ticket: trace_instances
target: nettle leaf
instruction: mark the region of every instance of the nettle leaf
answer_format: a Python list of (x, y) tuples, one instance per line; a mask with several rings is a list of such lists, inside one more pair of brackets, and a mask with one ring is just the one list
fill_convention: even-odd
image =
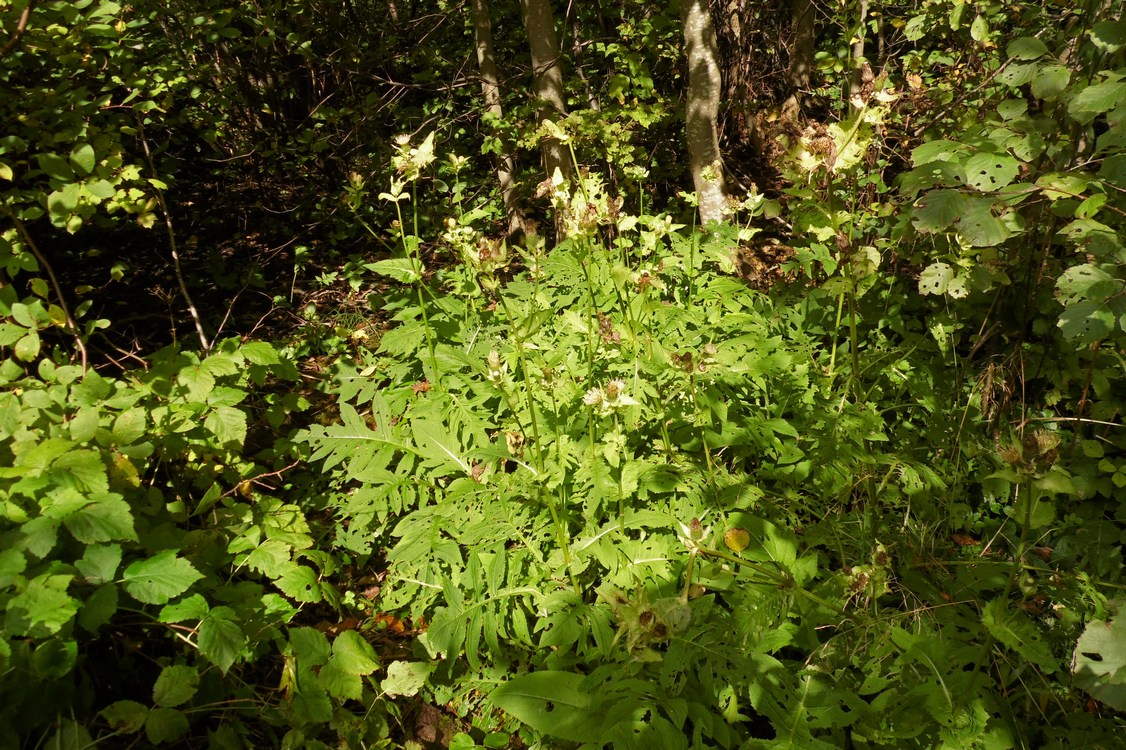
[(1096, 699), (1118, 711), (1126, 711), (1126, 618), (1120, 615), (1109, 621), (1091, 621), (1078, 640), (1072, 658), (1071, 669), (1076, 685)]
[(92, 545), (87, 548), (83, 558), (75, 562), (75, 566), (89, 584), (99, 585), (113, 580), (122, 559), (122, 551), (120, 545), (114, 544), (107, 545)]
[(310, 603), (321, 601), (322, 593), (315, 571), (305, 565), (296, 565), (274, 581), (275, 585), (287, 596), (299, 602)]
[(1052, 674), (1057, 668), (1057, 660), (1053, 655), (1050, 648), (1043, 640), (1035, 624), (1022, 612), (1009, 610), (1007, 601), (995, 597), (982, 610), (982, 622), (991, 635), (1002, 645), (1037, 665), (1046, 674)]
[(205, 401), (207, 396), (215, 388), (215, 378), (213, 374), (201, 365), (192, 365), (181, 370), (177, 375), (177, 381), (187, 389), (189, 398), (194, 401)]
[(148, 707), (135, 701), (127, 700), (122, 700), (109, 705), (99, 713), (110, 725), (114, 729), (120, 732), (131, 733), (140, 730), (144, 725), (149, 713)]
[(242, 654), (246, 643), (246, 637), (235, 619), (237, 614), (229, 607), (220, 606), (213, 609), (207, 617), (200, 623), (197, 642), (200, 654), (218, 666), (224, 675)]
[(341, 669), (348, 673), (362, 676), (370, 674), (380, 668), (378, 659), (371, 645), (358, 632), (351, 630), (344, 630), (333, 642), (333, 654), (330, 662), (337, 662)]
[(165, 667), (155, 681), (153, 689), (153, 700), (156, 705), (166, 708), (172, 708), (188, 702), (197, 692), (200, 677), (197, 669), (193, 666), (174, 665)]
[(969, 150), (966, 145), (958, 141), (942, 140), (935, 140), (922, 144), (914, 149), (911, 156), (913, 166), (917, 167), (933, 162), (946, 162), (957, 161)]
[(42, 637), (59, 632), (75, 615), (80, 603), (66, 592), (73, 576), (67, 575), (44, 575), (32, 579), (21, 592), (7, 601), (5, 628), (8, 634), (33, 637)]
[(187, 717), (179, 710), (167, 708), (154, 708), (150, 712), (145, 722), (145, 730), (148, 740), (154, 744), (162, 744), (166, 742), (172, 742), (178, 739), (188, 732), (189, 724)]
[(539, 732), (551, 736), (577, 742), (599, 742), (605, 738), (604, 716), (608, 705), (584, 684), (585, 676), (568, 672), (552, 671), (540, 671), (512, 678), (494, 690), (488, 697), (492, 703)]
[(342, 700), (359, 700), (362, 696), (362, 689), (363, 685), (361, 676), (348, 672), (337, 660), (331, 660), (320, 669), (317, 675), (317, 682), (329, 695)]
[(186, 591), (190, 586), (203, 577), (187, 560), (177, 557), (177, 550), (165, 550), (150, 558), (132, 563), (126, 569), (123, 576), (124, 585), (128, 593), (139, 601), (149, 604), (165, 604), (172, 598)]
[(325, 634), (318, 630), (308, 627), (296, 627), (289, 630), (290, 647), (294, 656), (302, 662), (310, 666), (319, 666), (327, 663), (331, 655), (331, 647)]
[(134, 528), (134, 520), (131, 507), (120, 495), (113, 493), (102, 493), (91, 497), (88, 504), (64, 518), (63, 523), (75, 539), (86, 544), (121, 540), (126, 541), (137, 541), (138, 537)]
[(118, 586), (112, 583), (108, 583), (99, 587), (91, 594), (86, 597), (77, 615), (78, 623), (90, 633), (97, 633), (99, 629), (110, 621), (118, 608)]
[(206, 617), (209, 611), (209, 606), (205, 598), (200, 594), (194, 594), (182, 600), (165, 606), (161, 610), (158, 620), (165, 623), (176, 623), (191, 620), (201, 620)]

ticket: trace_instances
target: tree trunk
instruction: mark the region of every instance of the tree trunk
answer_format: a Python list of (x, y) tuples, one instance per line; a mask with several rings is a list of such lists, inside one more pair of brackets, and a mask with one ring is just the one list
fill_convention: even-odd
[(683, 27), (689, 74), (686, 115), (686, 127), (690, 164), (698, 202), (700, 222), (705, 225), (713, 221), (723, 221), (726, 197), (717, 128), (721, 88), (721, 80), (717, 39), (707, 0), (683, 0)]
[[(472, 0), (472, 4), (477, 56), (486, 111), (496, 124), (502, 120), (503, 115), (487, 0)], [(509, 142), (502, 138), (501, 151), (497, 158), (496, 172), (508, 221), (508, 231), (510, 235), (523, 229), (524, 219), (516, 197), (515, 161)]]
[(815, 43), (815, 11), (811, 0), (791, 0), (791, 10), (793, 34), (788, 72), (788, 83), (793, 91), (782, 107), (783, 115), (796, 120), (800, 114), (802, 98), (809, 89), (811, 82), (811, 73), (814, 61)]
[(852, 46), (851, 53), (850, 100), (855, 109), (858, 98), (863, 94), (865, 84), (872, 80), (872, 72), (865, 59), (865, 38), (869, 3), (868, 0), (859, 0), (859, 22)]
[[(520, 0), (525, 29), (529, 39), (533, 71), (533, 85), (539, 108), (539, 120), (544, 120), (564, 117), (566, 113), (563, 89), (562, 73), (559, 63), (559, 44), (555, 29), (550, 0)], [(572, 166), (569, 151), (557, 138), (545, 137), (541, 141), (545, 169), (548, 179), (552, 178), (557, 169), (567, 180), (572, 176)]]

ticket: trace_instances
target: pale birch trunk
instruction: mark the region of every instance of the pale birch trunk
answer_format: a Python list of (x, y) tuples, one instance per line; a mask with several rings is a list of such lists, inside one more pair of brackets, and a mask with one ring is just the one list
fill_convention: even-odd
[(698, 202), (700, 222), (705, 225), (713, 221), (723, 221), (726, 197), (717, 127), (721, 88), (721, 79), (718, 46), (707, 0), (682, 0), (683, 27), (689, 74), (686, 113), (686, 128), (690, 165)]
[[(491, 25), (487, 0), (472, 0), (472, 5), (477, 55), (481, 80), (481, 86), (486, 111), (498, 124), (503, 117), (503, 112), (493, 45)], [(504, 139), (497, 160), (496, 173), (508, 221), (508, 233), (512, 234), (523, 229), (524, 220), (516, 195), (515, 160), (509, 143)]]

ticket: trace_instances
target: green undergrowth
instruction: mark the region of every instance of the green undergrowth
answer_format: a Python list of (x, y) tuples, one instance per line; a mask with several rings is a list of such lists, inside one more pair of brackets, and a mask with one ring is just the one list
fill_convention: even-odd
[[(436, 135), (395, 140), (390, 169), (351, 174), (331, 201), (332, 222), (374, 235), (375, 251), (333, 270), (302, 245), (273, 299), (293, 305), (299, 274), (367, 293), (366, 304), (304, 304), (299, 330), (282, 342), (209, 335), (197, 316), (198, 346), (126, 353), (104, 337), (87, 287), (71, 291), (47, 261), (80, 262), (47, 242), (124, 223), (160, 228), (173, 254), (177, 246), (156, 132), (165, 100), (193, 87), (175, 59), (130, 39), (165, 16), (155, 5), (131, 25), (108, 2), (39, 4), (23, 50), (0, 66), (28, 102), (0, 144), (0, 586), (0, 748), (417, 748), (425, 727), (452, 747), (982, 748), (1117, 748), (1126, 729), (1126, 435), (1121, 431), (1126, 385), (1126, 67), (1126, 26), (1094, 7), (1064, 30), (1032, 6), (928, 2), (903, 27), (906, 42), (942, 31), (853, 98), (841, 119), (773, 133), (774, 192), (742, 195), (728, 225), (695, 230), (661, 211), (625, 208), (621, 194), (588, 169), (540, 184), (557, 231), (502, 243), (485, 230), (501, 205), (468, 188), (465, 157), (437, 160)], [(738, 260), (761, 250), (769, 235), (787, 249), (781, 282), (764, 294), (737, 276)], [(129, 65), (132, 93), (96, 92), (112, 62)], [(564, 144), (590, 137), (590, 117), (543, 128)], [(242, 34), (224, 15), (199, 17), (200, 34), (234, 40)], [(609, 156), (641, 174), (623, 140)], [(196, 312), (176, 258), (182, 304)]]

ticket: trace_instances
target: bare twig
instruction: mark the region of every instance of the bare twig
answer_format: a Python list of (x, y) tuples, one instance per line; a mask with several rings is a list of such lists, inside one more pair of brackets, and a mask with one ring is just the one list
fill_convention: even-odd
[(65, 318), (67, 326), (75, 338), (76, 345), (80, 353), (83, 374), (87, 373), (88, 363), (88, 352), (80, 330), (72, 315), (61, 287), (52, 266), (38, 248), (23, 222), (11, 212), (7, 211), (9, 217), (14, 223), (18, 233), (47, 275)]
[[(178, 283), (181, 295), (185, 301), (196, 328), (203, 352), (206, 354), (210, 352), (211, 346), (206, 333), (199, 313), (187, 288), (182, 272), (172, 220), (162, 190), (154, 185), (155, 196), (163, 213), (170, 246), (170, 252), (174, 265), (174, 270)], [(159, 178), (145, 133), (143, 123), (139, 114), (137, 120), (141, 143), (149, 166), (154, 178)]]
[(32, 10), (36, 4), (36, 0), (29, 0), (28, 4), (24, 8), (17, 22), (17, 27), (13, 35), (0, 51), (0, 60), (4, 59), (16, 48), (23, 36), (27, 28)]

